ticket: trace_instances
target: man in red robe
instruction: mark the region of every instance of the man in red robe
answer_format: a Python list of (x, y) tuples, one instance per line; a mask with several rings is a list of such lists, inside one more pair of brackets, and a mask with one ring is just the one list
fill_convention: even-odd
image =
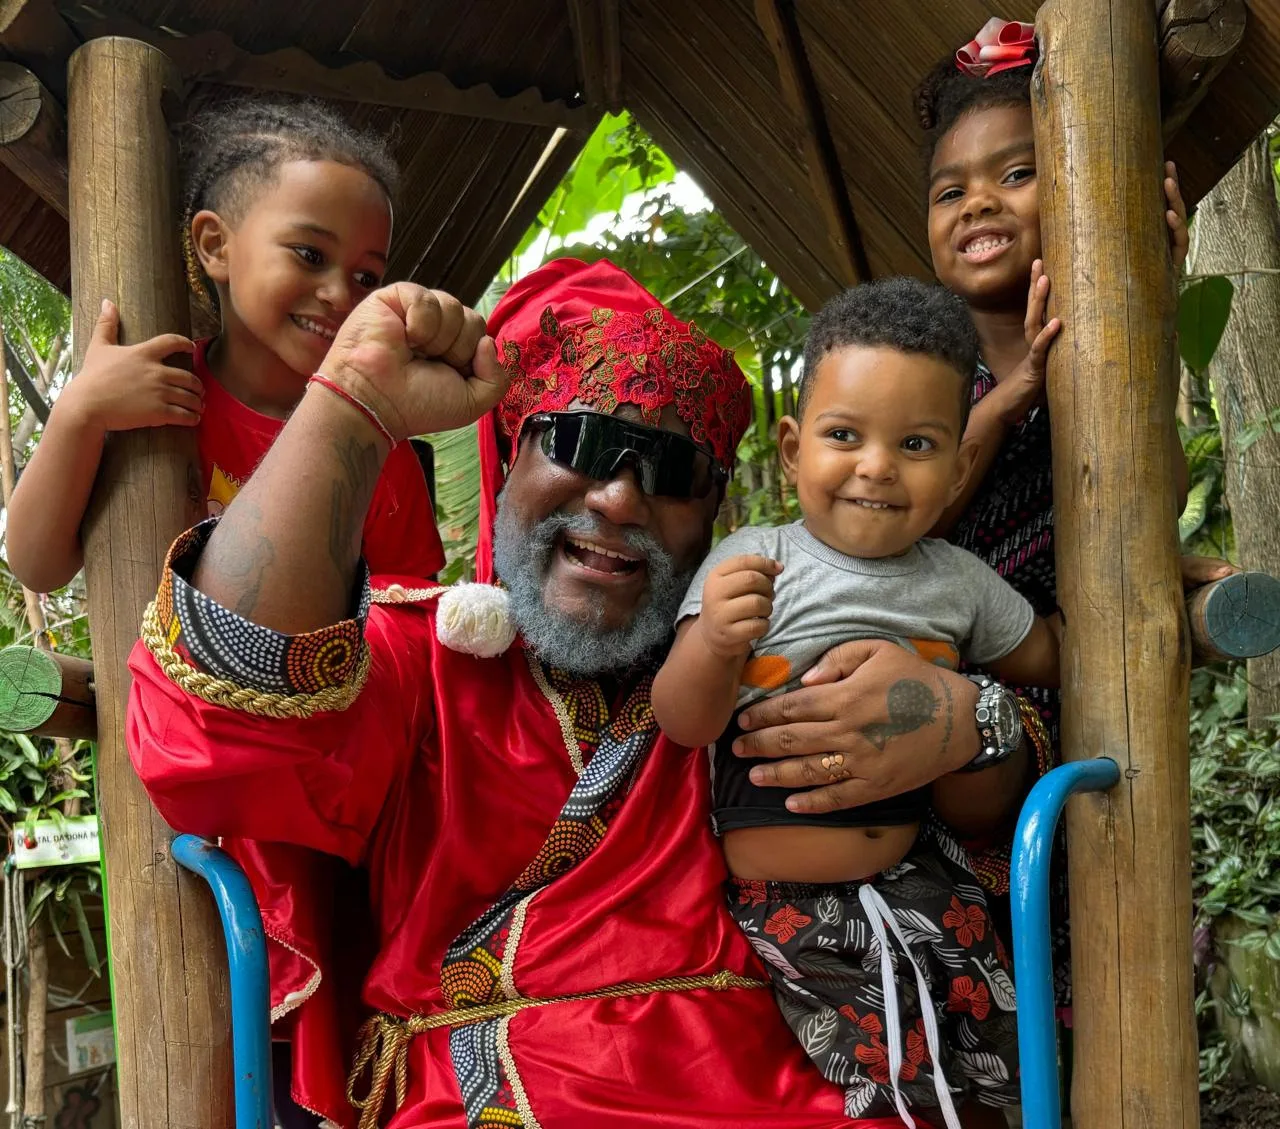
[[(262, 465), (222, 518), (179, 538), (134, 657), (128, 734), (135, 764), (158, 808), (174, 827), (227, 841), (251, 875), (272, 942), (273, 1015), (292, 1031), (297, 1101), (340, 1125), (411, 1127), (755, 1126), (785, 1129), (899, 1124), (844, 1118), (841, 1090), (814, 1069), (778, 1014), (756, 955), (723, 906), (724, 867), (709, 825), (707, 758), (660, 735), (647, 696), (685, 585), (707, 549), (737, 443), (750, 418), (750, 392), (732, 357), (612, 265), (559, 260), (515, 285), (485, 326), (450, 298), (401, 283), (372, 295), (348, 319), (323, 368)], [(1030, 773), (1026, 749), (981, 773), (956, 773), (980, 755), (973, 683), (888, 644), (862, 643), (834, 657), (842, 677), (753, 710), (745, 752), (779, 758), (775, 783), (825, 785), (805, 795), (816, 808), (862, 803), (945, 778), (940, 804), (969, 838), (1005, 826)], [(463, 424), (497, 405), (482, 421), (481, 580), (497, 575), (504, 588), (371, 592), (359, 555), (361, 521), (390, 442)], [(335, 956), (333, 933), (374, 954), (360, 991), (364, 1020), (348, 1085), (336, 987), (351, 960)], [(331, 918), (319, 852), (368, 870), (373, 921)], [(858, 732), (885, 719), (888, 688), (908, 678), (922, 685), (938, 706), (877, 747)]]

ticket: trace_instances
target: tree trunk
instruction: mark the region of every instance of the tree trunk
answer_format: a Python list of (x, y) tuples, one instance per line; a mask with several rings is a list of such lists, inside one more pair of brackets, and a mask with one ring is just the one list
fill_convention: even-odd
[[(1245, 449), (1241, 449), (1240, 434), (1280, 404), (1280, 357), (1275, 348), (1275, 326), (1280, 323), (1280, 273), (1254, 273), (1280, 270), (1280, 212), (1277, 208), (1273, 176), (1265, 136), (1254, 142), (1239, 162), (1200, 204), (1195, 224), (1194, 273), (1230, 274), (1236, 289), (1229, 323), (1209, 369), (1223, 434), (1226, 494), (1232, 517), (1239, 565), (1280, 575), (1280, 435), (1269, 431)], [(1250, 726), (1262, 726), (1270, 716), (1280, 714), (1280, 652), (1248, 662)]]

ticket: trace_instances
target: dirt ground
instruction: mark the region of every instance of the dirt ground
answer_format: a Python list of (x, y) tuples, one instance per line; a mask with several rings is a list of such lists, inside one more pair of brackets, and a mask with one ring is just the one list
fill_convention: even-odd
[(1206, 1096), (1202, 1103), (1201, 1114), (1201, 1129), (1280, 1129), (1280, 1095), (1257, 1087), (1249, 1087), (1229, 1094), (1212, 1097)]

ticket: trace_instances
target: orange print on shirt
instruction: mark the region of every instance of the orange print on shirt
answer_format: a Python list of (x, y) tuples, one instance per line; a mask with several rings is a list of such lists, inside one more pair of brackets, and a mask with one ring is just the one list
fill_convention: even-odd
[(931, 664), (940, 666), (953, 670), (958, 669), (959, 661), (959, 654), (957, 649), (953, 644), (944, 641), (917, 639), (909, 639), (909, 644), (923, 660)]
[(239, 491), (241, 485), (232, 477), (215, 464), (212, 473), (208, 492), (207, 507), (209, 516), (218, 516), (224, 511)]
[(771, 690), (786, 685), (792, 677), (791, 666), (785, 657), (773, 655), (763, 655), (750, 660), (745, 664), (741, 678), (742, 684), (758, 689)]

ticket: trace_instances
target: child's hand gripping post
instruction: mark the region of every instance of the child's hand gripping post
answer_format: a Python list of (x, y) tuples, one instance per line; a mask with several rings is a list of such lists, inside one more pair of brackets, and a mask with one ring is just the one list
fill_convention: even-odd
[(131, 345), (118, 345), (119, 313), (114, 304), (105, 299), (80, 369), (56, 400), (36, 451), (18, 483), (9, 506), (6, 545), (10, 569), (26, 587), (39, 592), (51, 591), (69, 582), (82, 565), (83, 555), (79, 534), (108, 432), (170, 425), (195, 427), (204, 411), (202, 382), (189, 371), (166, 362), (175, 355), (193, 353), (194, 343), (178, 334), (165, 334)]
[(1176, 165), (1170, 161), (1165, 163), (1164, 172), (1163, 189), (1168, 207), (1165, 213), (1166, 222), (1170, 230), (1169, 239), (1172, 262), (1175, 274), (1179, 274), (1187, 257), (1189, 248), (1189, 237), (1187, 207), (1181, 195)]
[(203, 390), (200, 380), (188, 370), (166, 363), (173, 355), (193, 353), (195, 344), (179, 334), (163, 334), (132, 345), (118, 345), (119, 310), (105, 298), (80, 370), (67, 386), (57, 402), (63, 418), (76, 428), (97, 434), (169, 425), (194, 426), (199, 423), (203, 409)]
[(1050, 291), (1050, 282), (1044, 271), (1043, 260), (1033, 261), (1024, 328), (1028, 352), (1021, 364), (989, 394), (998, 402), (1000, 412), (1008, 426), (1018, 426), (1044, 395), (1048, 350), (1061, 328), (1061, 320), (1055, 317), (1046, 323), (1045, 318)]
[(498, 362), (495, 345), (486, 334), (483, 318), (450, 295), (403, 281), (380, 289), (362, 300), (343, 325), (321, 367), (321, 375), (344, 389), (374, 415), (394, 442), (423, 433), (454, 429), (474, 421), (499, 402), (506, 389), (507, 375)]
[(655, 679), (652, 698), (655, 715), (664, 732), (675, 742), (691, 747), (708, 744), (724, 733), (735, 708), (741, 675), (753, 642), (766, 633), (773, 607), (774, 581), (783, 569), (781, 563), (759, 555), (739, 555), (724, 560), (709, 573), (703, 588), (701, 610), (697, 616), (684, 620), (678, 628), (676, 642)]

